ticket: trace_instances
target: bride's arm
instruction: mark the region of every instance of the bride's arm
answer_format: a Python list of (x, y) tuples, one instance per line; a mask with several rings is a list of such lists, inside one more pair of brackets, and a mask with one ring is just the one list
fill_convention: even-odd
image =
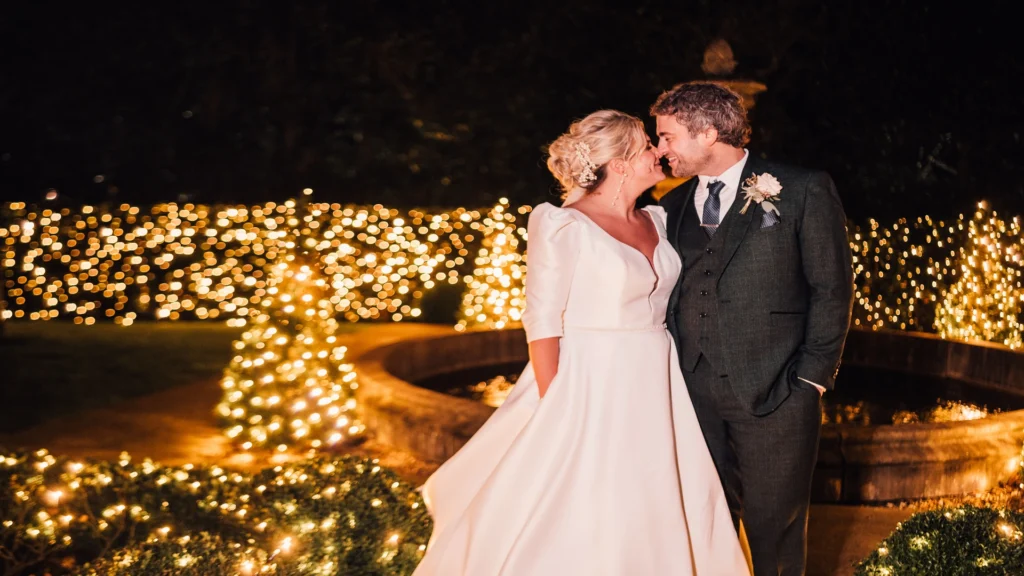
[(529, 342), (529, 353), (538, 387), (540, 398), (544, 397), (558, 370), (560, 342), (561, 337), (552, 337)]
[(530, 359), (537, 382), (539, 396), (544, 397), (558, 370), (560, 341), (563, 334), (563, 319), (579, 249), (579, 230), (571, 211), (542, 203), (533, 210), (528, 223), (528, 236), (526, 294), (526, 307), (522, 320), (529, 344)]

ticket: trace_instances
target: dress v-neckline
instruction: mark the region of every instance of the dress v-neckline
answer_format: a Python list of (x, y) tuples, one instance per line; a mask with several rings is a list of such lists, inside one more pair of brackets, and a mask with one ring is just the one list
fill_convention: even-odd
[(652, 294), (655, 292), (660, 284), (660, 276), (656, 265), (658, 253), (663, 240), (661, 231), (653, 215), (645, 209), (641, 208), (654, 228), (658, 238), (657, 242), (652, 253), (652, 257), (648, 258), (644, 252), (638, 248), (617, 238), (602, 227), (588, 215), (580, 210), (569, 206), (568, 208), (581, 215), (606, 236), (618, 244), (627, 248), (641, 256), (648, 265), (655, 278), (654, 290), (652, 288)]

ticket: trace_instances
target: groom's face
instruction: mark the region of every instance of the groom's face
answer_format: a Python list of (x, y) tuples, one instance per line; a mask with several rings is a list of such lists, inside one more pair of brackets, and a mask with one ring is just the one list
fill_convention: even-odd
[(656, 118), (659, 152), (667, 161), (674, 177), (685, 177), (699, 175), (711, 159), (711, 150), (706, 137), (691, 134), (685, 125), (681, 123), (673, 116), (658, 116)]

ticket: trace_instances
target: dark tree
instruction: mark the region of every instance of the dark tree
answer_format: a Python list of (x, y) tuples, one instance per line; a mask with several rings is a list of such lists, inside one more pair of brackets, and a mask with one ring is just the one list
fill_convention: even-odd
[(985, 196), (1010, 211), (1024, 210), (1023, 121), (1017, 100), (1024, 63), (1013, 58), (1017, 36), (1005, 7), (995, 3), (943, 8), (902, 0), (829, 4), (809, 0), (598, 3), (591, 1), (480, 3), (461, 0), (344, 3), (319, 0), (279, 3), (239, 0), (215, 3), (143, 4), (115, 11), (88, 4), (58, 9), (47, 3), (22, 3), (7, 12), (0, 33), (9, 64), (0, 68), (0, 199), (35, 200), (53, 186), (66, 202), (152, 202), (188, 198), (203, 202), (280, 200), (308, 186), (325, 200), (396, 205), (488, 205), (505, 195), (515, 204), (551, 199), (553, 183), (543, 164), (543, 147), (577, 117), (606, 106), (642, 115), (658, 93), (679, 81), (701, 78), (703, 50), (718, 37), (731, 43), (739, 63), (734, 75), (768, 85), (753, 112), (753, 149), (774, 159), (827, 169), (835, 176), (851, 217), (952, 213)]

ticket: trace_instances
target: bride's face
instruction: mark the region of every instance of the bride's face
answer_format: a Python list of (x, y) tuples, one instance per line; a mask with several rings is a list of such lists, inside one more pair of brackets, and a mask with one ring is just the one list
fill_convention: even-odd
[(641, 191), (645, 190), (655, 185), (666, 177), (661, 166), (659, 154), (648, 138), (646, 149), (630, 163), (631, 172), (637, 188)]

